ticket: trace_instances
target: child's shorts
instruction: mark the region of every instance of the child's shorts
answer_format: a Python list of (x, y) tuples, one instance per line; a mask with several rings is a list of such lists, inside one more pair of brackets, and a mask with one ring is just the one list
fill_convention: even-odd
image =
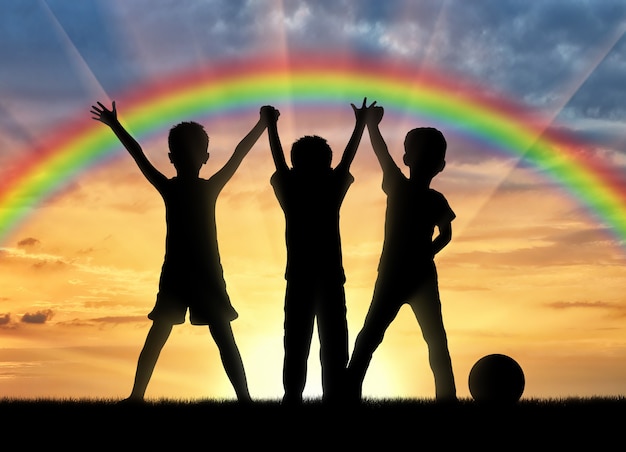
[(148, 315), (148, 318), (154, 321), (162, 321), (173, 325), (178, 324), (183, 324), (188, 310), (190, 315), (190, 323), (194, 325), (209, 325), (216, 322), (228, 322), (234, 320), (238, 317), (238, 313), (232, 306), (225, 290), (221, 293), (203, 294), (202, 298), (195, 294), (176, 294), (160, 291), (157, 296), (157, 300), (153, 309)]

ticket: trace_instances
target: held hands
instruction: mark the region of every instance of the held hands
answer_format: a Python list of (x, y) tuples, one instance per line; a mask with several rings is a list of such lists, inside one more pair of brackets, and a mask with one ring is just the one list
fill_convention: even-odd
[(116, 104), (114, 100), (112, 103), (112, 110), (108, 110), (101, 102), (97, 102), (98, 106), (93, 105), (90, 112), (94, 115), (92, 119), (99, 121), (111, 127), (117, 122), (117, 115)]
[(271, 124), (277, 123), (280, 113), (277, 109), (269, 105), (261, 107), (260, 114), (261, 119), (267, 126)]
[[(382, 118), (382, 107), (376, 107), (376, 100), (368, 106), (366, 104), (368, 99), (364, 97), (362, 105), (359, 109), (353, 104), (351, 104), (357, 121), (363, 121), (370, 124), (374, 120), (377, 124)], [(374, 119), (379, 116), (381, 116), (377, 119)]]
[(368, 111), (366, 121), (368, 125), (378, 125), (381, 121), (383, 117), (384, 113), (384, 108), (379, 106), (372, 106)]

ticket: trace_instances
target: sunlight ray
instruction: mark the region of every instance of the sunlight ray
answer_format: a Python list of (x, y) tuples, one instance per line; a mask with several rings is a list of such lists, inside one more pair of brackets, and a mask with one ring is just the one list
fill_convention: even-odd
[[(276, 24), (276, 54), (281, 57), (285, 67), (289, 67), (290, 53), (288, 42), (288, 27), (293, 25), (294, 18), (290, 19), (286, 15), (284, 4), (284, 0), (274, 0), (274, 5), (272, 9), (273, 20)], [(295, 136), (296, 123), (294, 118), (295, 112), (295, 108), (292, 101), (277, 106), (281, 112), (281, 116), (279, 122), (279, 127), (281, 131), (281, 135), (288, 136)], [(283, 139), (283, 145), (284, 149), (288, 149), (287, 142)], [(288, 79), (285, 83), (289, 83)]]
[[(603, 46), (598, 49), (584, 71), (581, 71), (576, 78), (572, 79), (558, 96), (554, 96), (559, 100), (550, 106), (550, 112), (545, 118), (536, 137), (536, 142), (552, 126), (559, 115), (578, 91), (615, 47), (623, 37), (626, 32), (626, 21), (608, 36)], [(520, 155), (514, 160), (512, 160), (507, 171), (502, 172), (502, 177), (485, 196), (482, 202), (478, 203), (473, 213), (459, 233), (462, 233), (464, 229), (470, 227), (479, 216), (490, 200), (498, 191), (524, 159), (524, 155)]]
[[(422, 82), (422, 77), (421, 68), (427, 68), (435, 66), (437, 59), (436, 55), (438, 47), (438, 42), (445, 36), (446, 30), (446, 19), (450, 4), (449, 0), (444, 0), (437, 5), (438, 10), (432, 26), (428, 40), (424, 43), (421, 57), (417, 63), (418, 69), (415, 75), (415, 80), (414, 85), (417, 86)], [(414, 118), (408, 108), (403, 119), (399, 121), (399, 129), (407, 131), (415, 127)], [(404, 16), (407, 12), (407, 10), (415, 8), (415, 4), (411, 2), (406, 2), (406, 8), (398, 8), (398, 17)]]
[(101, 99), (108, 99), (108, 96), (102, 85), (68, 34), (63, 26), (59, 21), (57, 17), (46, 2), (43, 2), (44, 8), (52, 24), (56, 30), (59, 37), (64, 43), (66, 52), (72, 63), (77, 74), (81, 79), (88, 92)]
[[(0, 100), (0, 114), (4, 120), (4, 124), (0, 125), (0, 139), (2, 143), (9, 143), (6, 148), (15, 146), (19, 147), (27, 145), (36, 141), (36, 137), (30, 129), (27, 118), (25, 115), (15, 111), (13, 96), (9, 93), (2, 93), (2, 100)], [(8, 166), (9, 161), (6, 166)]]
[[(410, 129), (426, 125), (440, 128), (449, 142), (446, 170), (432, 181), (457, 214), (452, 243), (437, 259), (442, 308), (459, 397), (468, 397), (468, 373), (482, 355), (503, 352), (518, 359), (529, 379), (525, 397), (607, 396), (624, 393), (626, 340), (620, 325), (626, 311), (622, 288), (626, 280), (626, 158), (619, 81), (623, 79), (626, 6), (588, 2), (547, 2), (525, 7), (514, 0), (470, 5), (462, 0), (321, 2), (315, 0), (102, 2), (69, 6), (56, 0), (36, 0), (30, 7), (2, 1), (0, 52), (6, 67), (0, 85), (0, 237), (0, 395), (24, 398), (104, 397), (113, 401), (129, 394), (159, 287), (167, 226), (163, 202), (112, 132), (88, 114), (92, 103), (117, 101), (120, 118), (154, 164), (168, 178), (177, 174), (168, 157), (167, 130), (181, 121), (200, 121), (210, 136), (210, 159), (200, 175), (208, 178), (225, 163), (244, 134), (258, 119), (260, 106), (270, 103), (280, 109), (279, 132), (288, 163), (293, 141), (304, 135), (321, 135), (331, 144), (334, 168), (355, 125), (350, 103), (377, 101), (386, 110), (381, 129), (392, 156), (402, 170), (403, 139)], [(276, 170), (264, 132), (217, 200), (216, 217), (220, 258), (228, 295), (240, 317), (232, 324), (253, 399), (278, 401), (283, 394), (284, 313), (286, 253), (285, 217), (269, 180)], [(350, 352), (371, 303), (384, 239), (386, 199), (381, 168), (366, 130), (350, 170), (355, 180), (341, 209), (341, 241)], [(148, 388), (148, 400), (234, 400), (234, 393), (209, 330), (186, 323), (174, 328)], [(393, 397), (430, 400), (436, 392), (421, 329), (408, 305), (399, 314), (368, 369), (363, 394), (379, 403)], [(318, 331), (314, 332), (304, 396), (318, 399), (322, 392)], [(602, 115), (583, 115), (590, 104)], [(77, 442), (70, 424), (67, 440)]]
[(591, 56), (584, 71), (579, 72), (578, 77), (571, 79), (569, 84), (565, 84), (564, 88), (558, 96), (556, 96), (557, 100), (554, 104), (550, 106), (551, 111), (548, 116), (549, 122), (545, 124), (544, 130), (550, 127), (559, 115), (583, 85), (613, 50), (622, 39), (626, 31), (626, 20), (608, 36), (602, 45)]

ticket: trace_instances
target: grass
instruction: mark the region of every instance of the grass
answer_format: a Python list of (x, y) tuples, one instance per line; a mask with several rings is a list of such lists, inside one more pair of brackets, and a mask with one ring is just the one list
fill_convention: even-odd
[(12, 438), (27, 449), (57, 446), (65, 450), (166, 450), (327, 451), (466, 450), (470, 451), (505, 450), (610, 450), (623, 442), (622, 430), (626, 412), (626, 397), (523, 400), (513, 405), (501, 406), (485, 406), (466, 399), (454, 405), (438, 404), (431, 400), (408, 399), (368, 400), (357, 406), (327, 406), (316, 400), (307, 401), (302, 407), (288, 408), (273, 400), (258, 401), (248, 406), (232, 401), (208, 400), (157, 400), (135, 405), (118, 404), (116, 400), (0, 399), (0, 415), (5, 438)]

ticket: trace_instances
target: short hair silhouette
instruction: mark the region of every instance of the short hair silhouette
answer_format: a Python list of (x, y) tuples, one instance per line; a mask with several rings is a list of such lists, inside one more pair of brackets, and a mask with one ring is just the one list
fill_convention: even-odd
[(291, 153), (291, 161), (294, 168), (299, 169), (314, 170), (330, 168), (332, 160), (332, 150), (326, 139), (316, 135), (307, 135), (298, 139), (292, 144)]
[(118, 121), (115, 101), (110, 111), (100, 103), (92, 107), (93, 118), (109, 126), (135, 161), (142, 173), (159, 193), (165, 203), (166, 223), (165, 255), (159, 281), (159, 288), (154, 307), (147, 317), (153, 321), (139, 356), (133, 387), (127, 401), (142, 401), (160, 353), (171, 333), (173, 325), (184, 323), (188, 311), (191, 324), (207, 326), (219, 350), (223, 366), (239, 400), (247, 402), (251, 399), (242, 360), (234, 338), (230, 322), (239, 317), (228, 296), (219, 253), (215, 212), (217, 197), (266, 127), (266, 122), (260, 118), (254, 127), (239, 143), (225, 165), (208, 179), (198, 177), (201, 167), (207, 162), (209, 137), (203, 127), (195, 122), (183, 122), (171, 128), (168, 139), (170, 161), (176, 169), (176, 177), (168, 178), (152, 165), (137, 142)]
[(287, 260), (285, 274), (287, 282), (284, 301), (284, 353), (283, 370), (284, 404), (300, 404), (306, 381), (307, 364), (314, 326), (317, 322), (322, 372), (323, 402), (339, 402), (345, 395), (345, 376), (348, 357), (348, 341), (344, 284), (346, 280), (342, 260), (339, 220), (340, 209), (346, 194), (354, 179), (349, 170), (365, 127), (366, 98), (359, 109), (352, 105), (355, 115), (355, 126), (339, 164), (333, 170), (331, 166), (332, 151), (326, 140), (316, 135), (307, 135), (294, 142), (291, 149), (292, 169), (287, 166), (278, 134), (277, 123), (279, 110), (267, 110), (270, 148), (276, 169), (270, 180), (285, 217)]
[(431, 127), (414, 128), (405, 135), (403, 160), (410, 170), (410, 177), (406, 177), (392, 158), (378, 127), (385, 111), (379, 106), (367, 113), (367, 125), (373, 149), (383, 171), (382, 187), (387, 197), (383, 246), (373, 295), (363, 326), (356, 339), (354, 348), (348, 367), (348, 396), (354, 400), (361, 399), (363, 381), (374, 352), (382, 342), (386, 331), (404, 304), (408, 304), (414, 313), (428, 347), (429, 361), (435, 379), (436, 399), (442, 401), (456, 401), (456, 390), (446, 334), (443, 324), (436, 266), (433, 257), (450, 242), (452, 235), (452, 222), (456, 216), (450, 207), (444, 195), (430, 187), (431, 181), (445, 167), (446, 140), (440, 131)]
[(202, 125), (193, 121), (184, 121), (172, 127), (169, 132), (168, 139), (168, 144), (170, 152), (176, 154), (192, 151), (207, 152), (209, 141), (209, 137)]
[(445, 164), (445, 160), (447, 147), (447, 142), (442, 132), (436, 128), (430, 127), (419, 127), (411, 130), (406, 134), (404, 143), (405, 153), (403, 159), (405, 164), (410, 167), (419, 166), (424, 172), (433, 177), (442, 170)]
[(420, 127), (412, 129), (406, 133), (405, 140), (405, 153), (410, 154), (427, 151), (434, 161), (441, 161), (445, 160), (447, 146), (447, 142), (442, 132), (438, 129), (431, 127)]

